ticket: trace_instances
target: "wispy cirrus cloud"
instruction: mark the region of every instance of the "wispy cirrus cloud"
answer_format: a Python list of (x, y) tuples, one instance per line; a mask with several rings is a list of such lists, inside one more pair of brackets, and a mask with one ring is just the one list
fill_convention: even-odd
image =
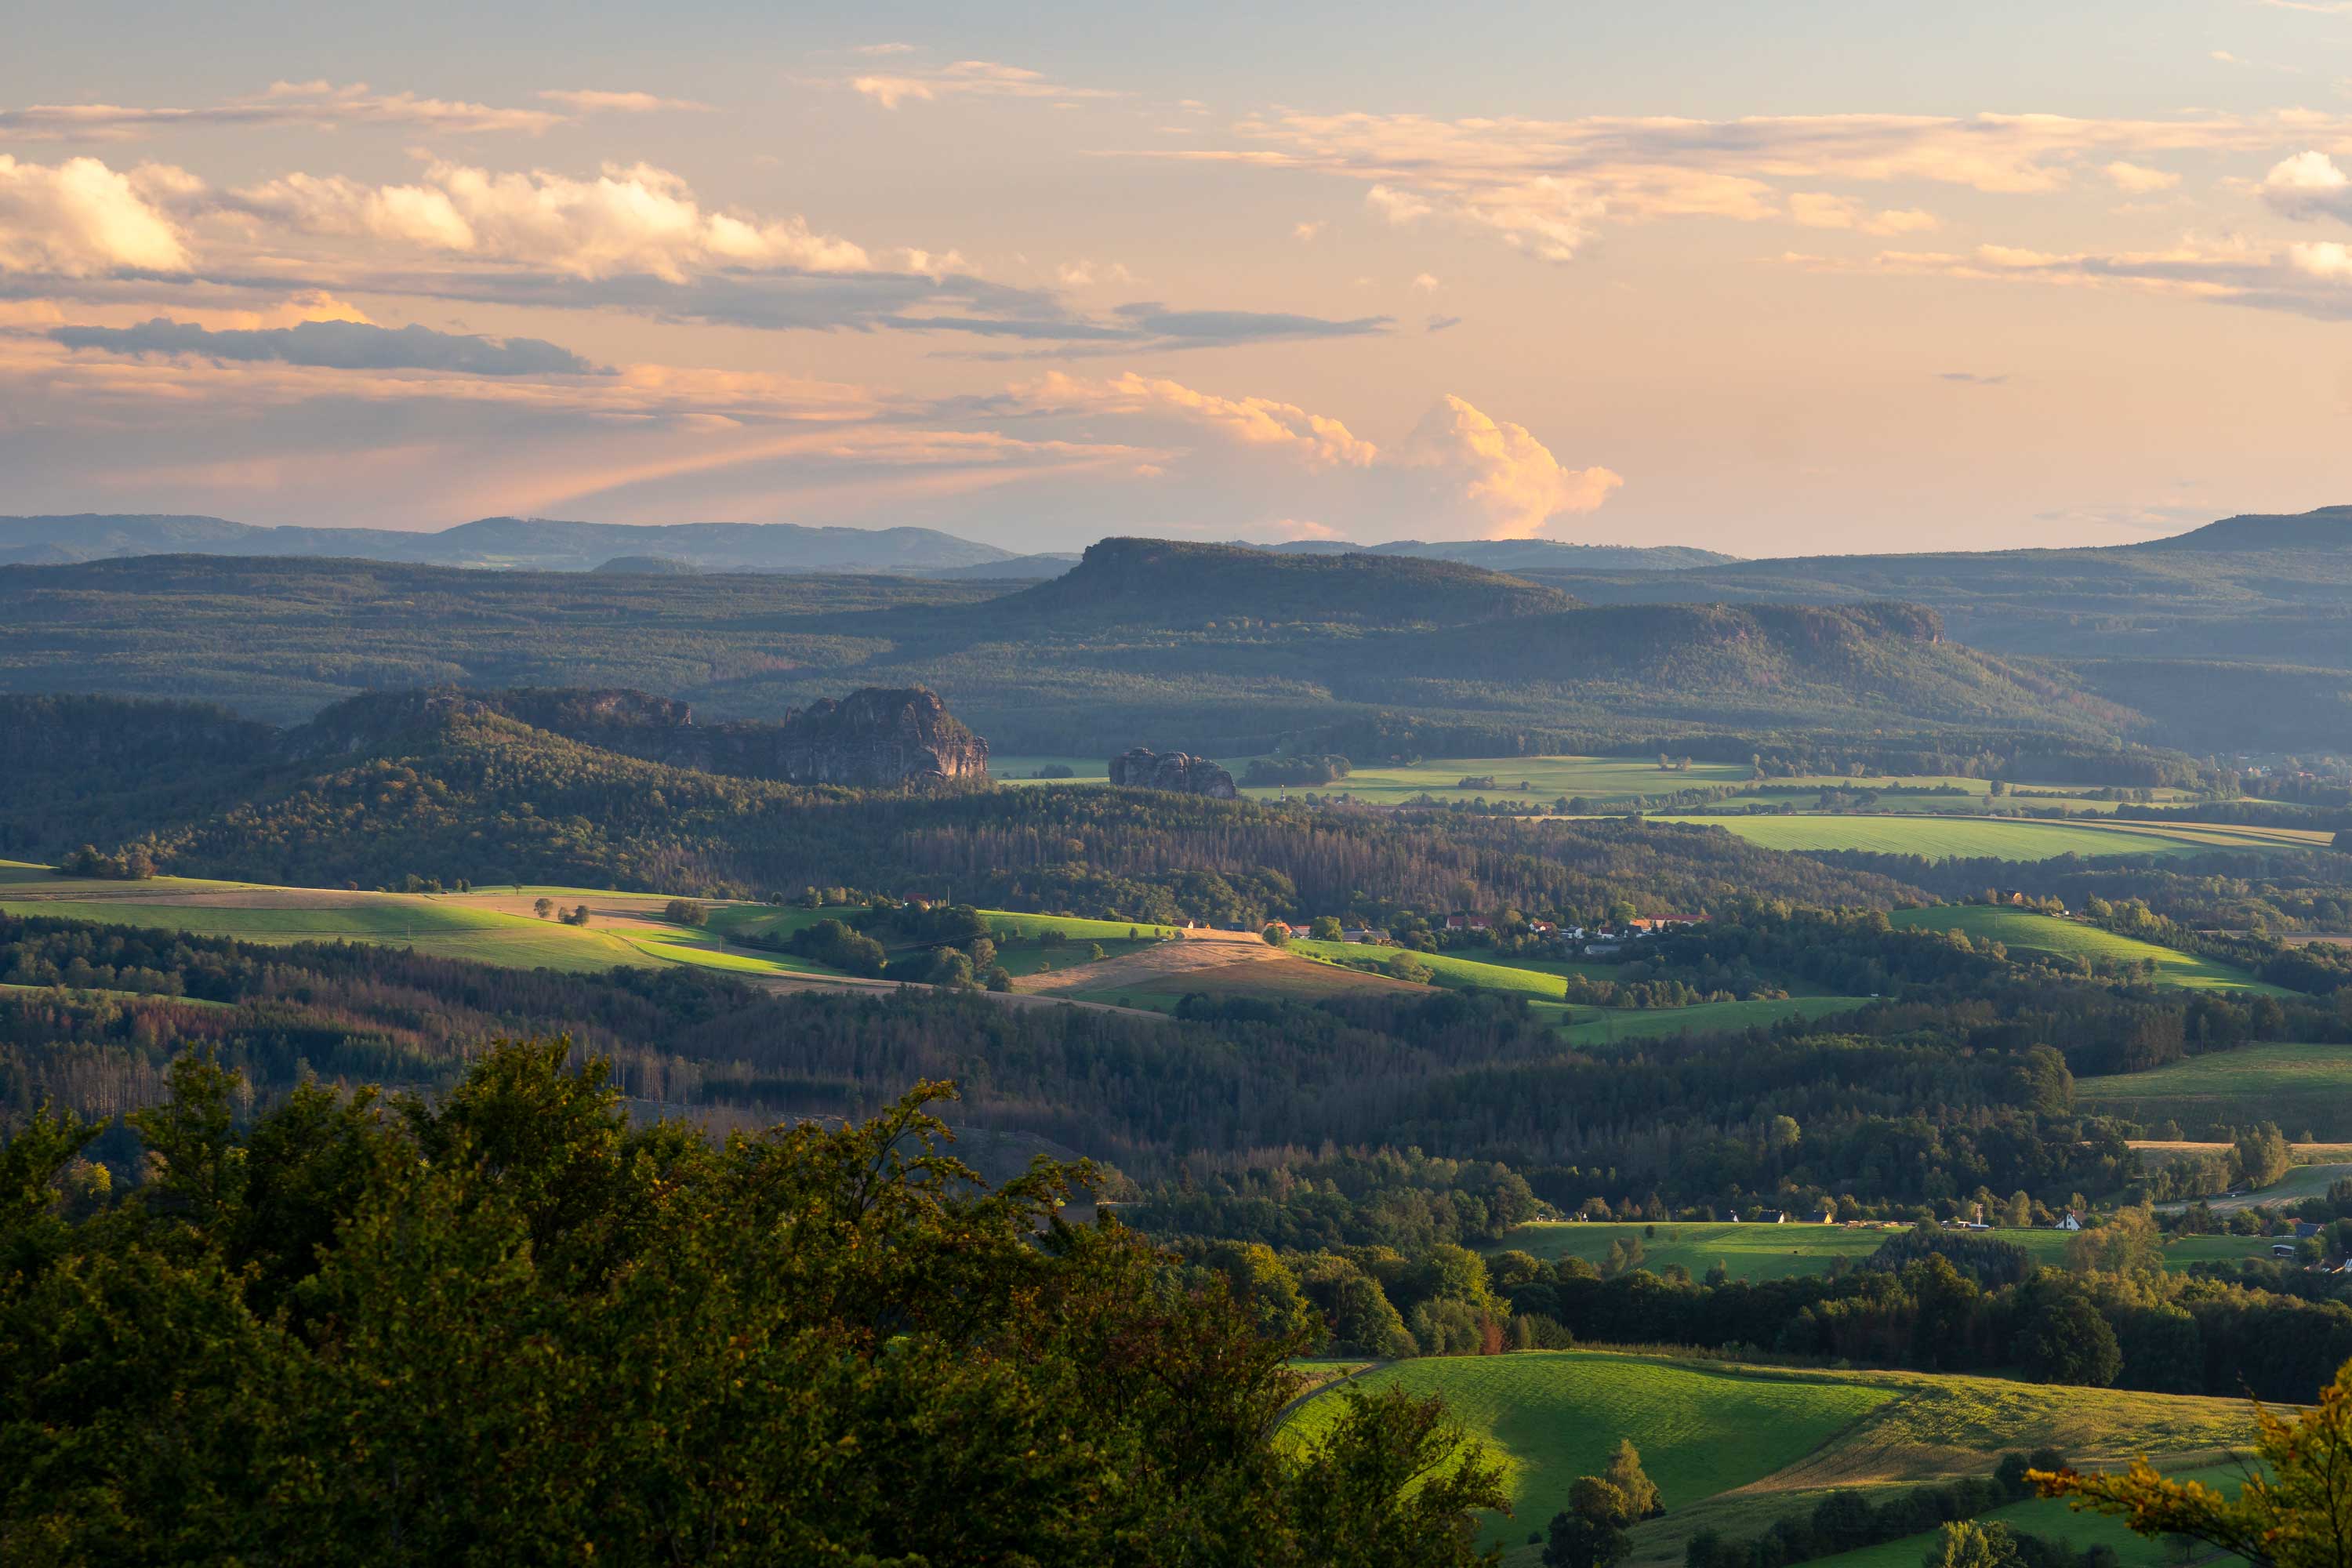
[[(191, 107), (142, 107), (100, 103), (0, 108), (0, 129), (26, 140), (122, 140), (174, 129), (370, 124), (403, 127), (456, 134), (506, 132), (536, 135), (566, 122), (572, 116), (551, 110), (498, 106), (426, 97), (411, 92), (379, 93), (360, 83), (339, 85), (322, 80), (299, 83), (277, 82), (262, 94), (212, 105)], [(558, 102), (572, 99), (637, 100), (646, 94), (541, 94)], [(638, 107), (635, 102), (572, 102), (580, 110)]]
[(2164, 250), (2104, 252), (2046, 252), (2016, 247), (1986, 244), (1963, 252), (1884, 251), (1864, 259), (1789, 253), (1780, 261), (1817, 271), (1941, 278), (1957, 281), (2098, 289), (2125, 289), (2179, 299), (2283, 311), (2319, 320), (2352, 321), (2352, 246), (2332, 242), (2267, 246), (2255, 243), (2184, 243)]
[(1842, 212), (1858, 232), (1903, 232), (1932, 221), (1916, 208), (1867, 210), (1851, 193), (1819, 189), (1823, 184), (1940, 184), (1998, 195), (2060, 193), (2104, 163), (2106, 176), (2127, 188), (2161, 189), (2172, 177), (2144, 160), (2160, 155), (2273, 153), (2284, 143), (2352, 149), (2352, 116), (2290, 110), (2263, 115), (2197, 114), (2170, 119), (2095, 119), (2048, 114), (1773, 116), (1730, 120), (1606, 117), (1556, 121), (1513, 118), (1450, 120), (1411, 114), (1267, 114), (1241, 120), (1224, 148), (1146, 149), (1129, 155), (1237, 165), (1363, 181), (1370, 210), (1393, 224), (1447, 221), (1551, 261), (1571, 260), (1603, 226), (1691, 216), (1806, 224)]
[(270, 362), (337, 369), (373, 370), (427, 370), (490, 376), (610, 374), (592, 362), (558, 345), (537, 339), (443, 332), (415, 324), (395, 329), (352, 321), (307, 321), (284, 328), (213, 330), (161, 317), (130, 327), (61, 325), (47, 335), (68, 348), (132, 356), (187, 356), (219, 361)]

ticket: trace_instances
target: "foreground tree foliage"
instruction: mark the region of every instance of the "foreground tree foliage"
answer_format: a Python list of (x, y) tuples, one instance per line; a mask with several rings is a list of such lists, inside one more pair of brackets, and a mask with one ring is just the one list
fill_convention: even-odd
[(2265, 1568), (2344, 1568), (2352, 1562), (2352, 1362), (2347, 1362), (2313, 1405), (2290, 1421), (2255, 1405), (2257, 1466), (2234, 1497), (2197, 1481), (2168, 1479), (2142, 1458), (2117, 1475), (2084, 1475), (2068, 1468), (2028, 1472), (2043, 1496), (2070, 1498), (2075, 1507), (2122, 1518), (2132, 1531), (2149, 1537), (2171, 1536), (2203, 1542)]
[(863, 1125), (782, 1127), (716, 1146), (677, 1123), (633, 1129), (600, 1061), (568, 1068), (568, 1040), (496, 1043), (438, 1103), (306, 1086), (242, 1129), (236, 1076), (196, 1056), (175, 1063), (168, 1101), (132, 1119), (149, 1152), (149, 1179), (120, 1204), (59, 1194), (96, 1126), (43, 1113), (0, 1148), (0, 1560), (12, 1563), (788, 1563), (858, 1564), (1419, 1564), (1475, 1562), (1470, 1510), (1502, 1506), (1497, 1476), (1432, 1402), (1348, 1393), (1346, 1417), (1311, 1447), (1275, 1439), (1297, 1341), (1264, 1331), (1258, 1309), (1117, 1227), (1071, 1227), (1055, 1212), (1082, 1168), (1039, 1164), (992, 1192), (934, 1146), (944, 1128), (922, 1106), (952, 1089), (929, 1083)]

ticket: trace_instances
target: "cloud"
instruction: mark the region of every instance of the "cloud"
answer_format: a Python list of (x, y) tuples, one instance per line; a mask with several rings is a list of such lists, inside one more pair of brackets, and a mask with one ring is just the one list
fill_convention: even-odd
[(429, 250), (544, 268), (571, 278), (594, 279), (637, 272), (680, 283), (691, 269), (712, 267), (790, 268), (815, 271), (858, 271), (874, 265), (868, 252), (851, 241), (816, 232), (799, 216), (773, 218), (702, 208), (683, 179), (648, 164), (608, 165), (593, 179), (581, 179), (544, 171), (502, 173), (436, 161), (414, 184), (376, 185), (342, 177), (293, 174), (234, 191), (226, 205), (236, 212), (303, 234), (391, 241)]
[(1129, 268), (1122, 263), (1097, 264), (1087, 258), (1076, 262), (1062, 264), (1056, 270), (1057, 280), (1066, 288), (1079, 289), (1103, 284), (1133, 282), (1133, 278)]
[(2336, 243), (2290, 245), (2279, 250), (2252, 244), (2184, 244), (2164, 251), (2053, 253), (1989, 244), (1965, 253), (1885, 251), (1862, 261), (1791, 253), (1782, 262), (1824, 272), (1869, 272), (1885, 275), (1937, 277), (1959, 280), (2098, 289), (2120, 287), (2165, 297), (2283, 311), (2326, 321), (2352, 321), (2352, 248)]
[(2181, 182), (2178, 174), (2118, 160), (2106, 163), (2102, 171), (2121, 190), (2128, 194), (2144, 195), (2173, 188)]
[(1314, 241), (1327, 226), (1322, 220), (1307, 221), (1303, 220), (1294, 225), (1292, 232), (1295, 238), (1303, 243)]
[(123, 269), (174, 272), (191, 260), (181, 232), (156, 198), (184, 188), (188, 176), (179, 170), (151, 165), (124, 174), (92, 158), (74, 158), (54, 166), (21, 163), (0, 153), (0, 273), (42, 273), (78, 279)]
[(2267, 174), (2260, 189), (2263, 201), (2275, 211), (2292, 219), (2308, 220), (2329, 216), (2352, 223), (2352, 181), (2325, 152), (2307, 151), (2279, 162)]
[(1949, 371), (1937, 373), (1938, 379), (1960, 384), (1982, 387), (2007, 385), (2011, 378), (2009, 374), (1987, 374), (1967, 372)]
[(1559, 121), (1495, 117), (1450, 121), (1418, 115), (1277, 113), (1242, 120), (1226, 148), (1141, 149), (1129, 156), (1213, 162), (1365, 182), (1369, 206), (1392, 222), (1445, 219), (1545, 259), (1572, 260), (1603, 226), (1700, 216), (1757, 223), (1796, 216), (1785, 191), (1810, 197), (1817, 220), (1844, 213), (1860, 232), (1903, 233), (1931, 227), (1933, 216), (1913, 207), (1864, 213), (1860, 199), (1823, 185), (1929, 183), (2000, 195), (2044, 195), (2069, 189), (2085, 169), (2171, 153), (2275, 153), (2283, 144), (2352, 145), (2352, 117), (2294, 110), (2258, 117), (2209, 113), (2146, 120), (2078, 118), (2048, 114), (1766, 116), (1727, 121), (1601, 116)]
[[(494, 106), (421, 97), (412, 92), (373, 94), (364, 84), (291, 83), (280, 81), (260, 95), (202, 107), (138, 107), (107, 104), (36, 105), (0, 111), (0, 130), (35, 140), (120, 140), (162, 130), (209, 127), (322, 127), (347, 123), (414, 127), (454, 134), (514, 132), (536, 135), (566, 122), (570, 117), (551, 110)], [(542, 94), (547, 99), (589, 98), (635, 99), (645, 95)], [(635, 104), (578, 102), (574, 109), (630, 108)]]
[(903, 42), (884, 42), (854, 47), (850, 52), (860, 55), (873, 57), (898, 55), (914, 52), (914, 45)]
[(1457, 315), (1446, 316), (1432, 315), (1425, 321), (1425, 331), (1432, 333), (1444, 331), (1459, 324), (1465, 319)]
[(1424, 271), (1415, 276), (1411, 284), (1417, 290), (1428, 293), (1434, 293), (1441, 286), (1441, 280), (1433, 275)]
[(710, 106), (694, 100), (662, 97), (642, 91), (590, 89), (542, 89), (536, 95), (542, 100), (558, 102), (582, 112), (607, 111), (631, 113), (645, 113), (668, 110), (708, 111)]
[(1440, 474), (1489, 523), (1484, 538), (1534, 538), (1555, 517), (1594, 510), (1623, 482), (1622, 476), (1603, 467), (1567, 469), (1524, 426), (1494, 419), (1458, 396), (1446, 394), (1415, 428), (1398, 457), (1403, 465)]
[(1336, 467), (1368, 468), (1380, 457), (1377, 447), (1354, 436), (1341, 421), (1308, 412), (1294, 405), (1260, 397), (1233, 398), (1199, 391), (1174, 381), (1128, 373), (1108, 381), (1091, 381), (1053, 372), (1040, 381), (1010, 390), (1010, 403), (1027, 413), (1064, 413), (1084, 410), (1126, 415), (1165, 414), (1209, 428), (1239, 445), (1276, 449), (1299, 459), (1311, 472)]
[(1383, 184), (1375, 184), (1367, 192), (1366, 205), (1392, 225), (1403, 226), (1429, 215), (1433, 209), (1431, 204), (1407, 192), (1397, 190)]
[(851, 78), (849, 87), (891, 110), (909, 101), (929, 102), (958, 97), (979, 97), (1061, 100), (1113, 98), (1120, 95), (1106, 89), (1075, 88), (1055, 82), (1034, 70), (991, 61), (965, 60), (940, 67), (887, 74), (868, 74)]
[(446, 333), (413, 324), (396, 330), (346, 321), (308, 321), (288, 328), (209, 331), (201, 326), (158, 318), (134, 327), (62, 326), (47, 334), (66, 347), (126, 355), (193, 355), (222, 361), (270, 362), (339, 369), (378, 370), (430, 370), (493, 376), (605, 374), (580, 355), (541, 340)]
[(1873, 236), (1890, 237), (1939, 228), (1940, 221), (1932, 214), (1916, 209), (1869, 211), (1857, 201), (1828, 193), (1801, 192), (1789, 196), (1790, 219), (1801, 226), (1857, 231)]

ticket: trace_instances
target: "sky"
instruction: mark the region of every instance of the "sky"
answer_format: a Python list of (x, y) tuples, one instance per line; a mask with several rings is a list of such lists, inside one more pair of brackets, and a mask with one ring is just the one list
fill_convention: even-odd
[(2352, 0), (2196, 0), (1933, 7), (1825, 4), (1077, 6), (643, 5), (0, 4), (0, 512), (200, 512), (254, 522), (436, 529), (483, 515), (932, 527), (1017, 551), (1070, 550), (1110, 533), (1215, 540), (1516, 538), (1696, 545), (1748, 556), (2133, 542), (2228, 516), (2352, 500)]

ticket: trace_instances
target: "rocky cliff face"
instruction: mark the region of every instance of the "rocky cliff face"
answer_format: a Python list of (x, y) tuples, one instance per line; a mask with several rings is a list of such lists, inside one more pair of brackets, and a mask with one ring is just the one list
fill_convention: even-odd
[(1222, 799), (1237, 799), (1238, 790), (1229, 772), (1208, 759), (1180, 752), (1158, 753), (1139, 746), (1109, 761), (1109, 782), (1114, 785), (1202, 795)]
[(823, 699), (806, 710), (790, 711), (781, 725), (734, 723), (683, 730), (702, 761), (688, 763), (709, 771), (781, 778), (795, 784), (824, 784), (865, 787), (892, 787), (904, 783), (985, 781), (989, 744), (950, 714), (939, 696), (925, 689), (861, 689), (840, 700)]

